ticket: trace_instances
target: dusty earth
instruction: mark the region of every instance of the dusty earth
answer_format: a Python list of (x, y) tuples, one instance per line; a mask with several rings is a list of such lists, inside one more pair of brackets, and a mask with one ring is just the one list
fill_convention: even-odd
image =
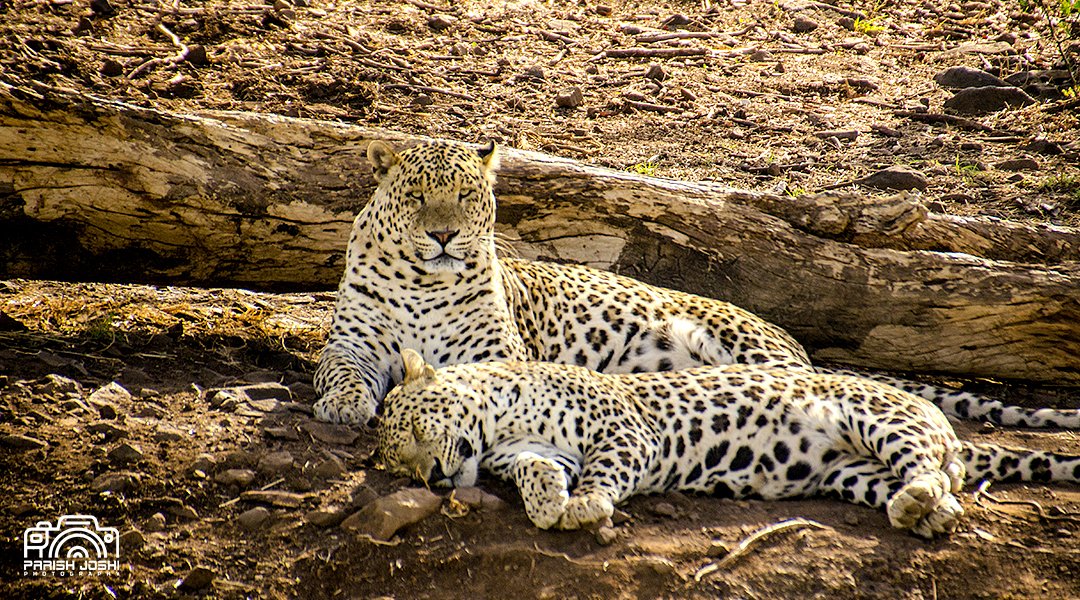
[[(485, 480), (480, 491), (439, 492), (431, 514), (382, 541), (356, 532), (371, 526), (370, 507), (416, 485), (379, 470), (370, 432), (316, 423), (310, 415), (312, 365), (326, 333), (333, 294), (271, 295), (241, 291), (8, 281), (0, 290), (0, 597), (390, 597), (1080, 598), (1080, 488), (995, 484), (986, 495), (964, 494), (968, 517), (956, 535), (930, 543), (890, 530), (879, 512), (825, 500), (760, 503), (671, 495), (632, 499), (611, 531), (548, 533), (531, 527), (512, 488)], [(36, 80), (170, 110), (238, 109), (353, 121), (467, 141), (491, 140), (638, 172), (798, 194), (846, 184), (886, 166), (907, 165), (926, 177), (923, 197), (936, 211), (1080, 226), (1076, 93), (1060, 51), (1080, 63), (1075, 15), (1052, 40), (1046, 19), (1019, 2), (825, 4), (806, 0), (719, 2), (398, 2), (150, 2), (57, 0), (0, 3), (0, 67), (5, 82)], [(24, 529), (80, 512), (120, 531), (120, 571), (91, 578), (30, 577), (22, 571)], [(957, 118), (943, 105), (955, 92), (935, 83), (934, 75), (952, 66), (977, 67), (1024, 84), (1034, 103)], [(1010, 431), (964, 424), (964, 438), (1080, 452), (1078, 433)], [(972, 387), (1026, 404), (1080, 407), (1077, 391), (974, 383)], [(739, 542), (792, 517), (814, 522), (765, 534), (743, 551)]]

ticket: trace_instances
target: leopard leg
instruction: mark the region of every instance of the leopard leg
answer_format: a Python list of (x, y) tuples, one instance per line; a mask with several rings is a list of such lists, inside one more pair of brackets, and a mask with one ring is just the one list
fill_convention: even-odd
[(524, 502), (527, 515), (536, 526), (542, 529), (548, 529), (560, 524), (560, 519), (564, 516), (569, 498), (569, 483), (566, 471), (556, 461), (527, 450), (517, 455), (512, 466), (513, 479)]
[(931, 538), (938, 534), (948, 533), (954, 531), (964, 511), (953, 494), (957, 474), (949, 471), (948, 467), (939, 471), (921, 473), (908, 482), (901, 481), (889, 467), (874, 460), (854, 457), (837, 460), (825, 474), (818, 488), (821, 493), (838, 497), (849, 502), (885, 509), (893, 526), (902, 529), (908, 529), (924, 538)]
[(314, 385), (320, 396), (312, 408), (317, 419), (334, 423), (363, 424), (375, 417), (378, 404), (387, 392), (391, 366), (387, 358), (377, 362), (373, 359), (365, 360), (351, 347), (339, 341), (327, 345), (321, 353), (314, 378)]

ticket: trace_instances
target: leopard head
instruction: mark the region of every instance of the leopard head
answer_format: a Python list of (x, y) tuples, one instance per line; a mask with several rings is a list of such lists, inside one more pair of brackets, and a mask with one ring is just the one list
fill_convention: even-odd
[(495, 198), (493, 188), (498, 161), (498, 154), (493, 142), (476, 150), (460, 144), (441, 142), (425, 143), (397, 153), (384, 142), (374, 141), (368, 145), (368, 155), (378, 186), (368, 207), (371, 242), (391, 259), (408, 261), (423, 272), (433, 273), (460, 272), (481, 261), (491, 260), (494, 251)]
[(444, 378), (415, 351), (407, 349), (401, 354), (406, 369), (403, 381), (386, 396), (378, 428), (379, 454), (385, 467), (392, 472), (414, 478), (434, 485), (463, 487), (475, 485), (482, 446), (479, 409), (482, 401), (477, 391)]

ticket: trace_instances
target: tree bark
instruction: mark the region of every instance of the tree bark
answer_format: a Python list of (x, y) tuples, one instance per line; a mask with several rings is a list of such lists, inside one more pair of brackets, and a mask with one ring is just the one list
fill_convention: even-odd
[[(500, 232), (520, 256), (583, 263), (624, 273), (649, 282), (731, 301), (783, 326), (807, 346), (816, 359), (898, 370), (1080, 384), (1080, 230), (930, 214), (915, 199), (902, 195), (883, 198), (831, 193), (795, 198), (731, 189), (712, 182), (679, 182), (602, 169), (546, 155), (505, 149), (498, 187)], [(294, 289), (331, 288), (339, 280), (351, 221), (375, 186), (365, 159), (366, 144), (375, 138), (409, 145), (420, 137), (359, 126), (248, 113), (171, 114), (49, 88), (0, 86), (0, 276)]]

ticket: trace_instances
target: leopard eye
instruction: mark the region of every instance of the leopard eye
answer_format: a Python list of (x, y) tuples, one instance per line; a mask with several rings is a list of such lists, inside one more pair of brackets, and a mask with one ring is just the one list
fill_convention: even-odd
[(473, 197), (476, 193), (475, 189), (470, 188), (468, 189), (460, 189), (458, 196), (461, 201), (467, 200)]
[(404, 194), (409, 198), (413, 200), (417, 201), (421, 204), (425, 203), (424, 202), (424, 196), (423, 192), (419, 191), (411, 191)]

